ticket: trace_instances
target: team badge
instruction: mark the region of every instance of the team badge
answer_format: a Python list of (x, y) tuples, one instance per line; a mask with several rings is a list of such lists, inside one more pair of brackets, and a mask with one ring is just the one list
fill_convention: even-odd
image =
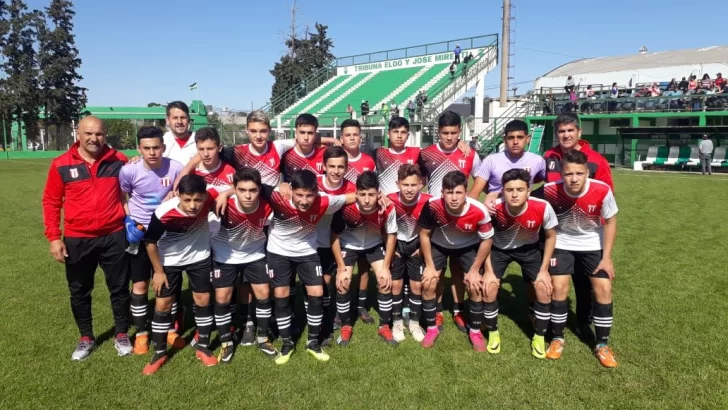
[(550, 261), (550, 266), (552, 267), (556, 267), (557, 265), (557, 259), (555, 258), (551, 258)]
[(221, 273), (220, 269), (214, 269), (214, 278), (219, 279), (221, 275)]
[(73, 179), (78, 178), (79, 174), (78, 173), (78, 169), (76, 168), (71, 168), (70, 170), (70, 174)]
[(275, 160), (272, 158), (270, 158), (269, 161), (270, 166), (273, 167), (275, 164)]
[(171, 178), (170, 178), (167, 176), (166, 176), (161, 179), (161, 185), (164, 187), (169, 187), (171, 184)]
[(531, 167), (529, 166), (525, 166), (527, 167), (522, 168), (526, 171), (530, 173), (531, 173)]

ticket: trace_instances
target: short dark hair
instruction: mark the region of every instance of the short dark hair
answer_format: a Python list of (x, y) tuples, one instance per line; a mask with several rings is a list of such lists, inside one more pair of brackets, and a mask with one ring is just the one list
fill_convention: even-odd
[(160, 128), (156, 126), (142, 126), (137, 133), (137, 142), (140, 143), (142, 139), (153, 138), (158, 138), (163, 145), (163, 139), (164, 131)]
[(259, 171), (253, 168), (247, 167), (243, 167), (236, 171), (233, 177), (233, 186), (237, 186), (238, 182), (251, 182), (255, 183), (258, 188), (262, 188), (262, 183), (261, 176)]
[(528, 136), (528, 125), (524, 121), (515, 119), (507, 123), (504, 129), (504, 135), (506, 135), (510, 132), (514, 132), (523, 131)]
[(314, 115), (307, 113), (303, 113), (298, 116), (295, 121), (295, 128), (298, 128), (299, 126), (306, 125), (315, 126), (313, 127), (318, 128), (319, 124), (318, 120)]
[(291, 186), (291, 190), (299, 189), (303, 189), (308, 190), (314, 192), (318, 192), (317, 177), (312, 171), (306, 170), (299, 170), (293, 172), (289, 181)]
[(366, 171), (358, 176), (356, 183), (356, 190), (365, 190), (375, 188), (373, 189), (379, 190), (379, 181), (377, 175), (374, 171)]
[[(459, 171), (451, 171), (446, 174), (443, 178), (442, 183), (442, 189), (452, 190), (461, 185), (467, 188), (467, 178), (463, 172)], [(437, 193), (434, 194), (437, 195)]]
[(398, 181), (404, 180), (408, 177), (416, 175), (421, 178), (422, 174), (419, 166), (412, 164), (402, 164), (398, 170)]
[(391, 118), (388, 124), (388, 128), (389, 130), (397, 128), (404, 127), (409, 131), (410, 127), (409, 121), (406, 118), (402, 117), (395, 117)]
[(524, 169), (515, 168), (507, 171), (503, 174), (501, 181), (503, 187), (508, 182), (519, 180), (526, 182), (527, 186), (530, 186), (530, 182), (531, 178), (530, 173)]
[(583, 165), (587, 166), (588, 160), (586, 154), (580, 151), (575, 150), (571, 150), (563, 154), (562, 161), (562, 167), (569, 163)]
[(185, 194), (190, 195), (206, 193), (207, 185), (203, 177), (195, 174), (189, 174), (182, 177), (179, 182), (178, 187), (178, 191), (179, 195)]
[(344, 149), (340, 146), (332, 146), (327, 147), (324, 151), (323, 157), (324, 165), (326, 164), (329, 159), (334, 158), (344, 158), (347, 165), (348, 165), (348, 155)]
[(361, 130), (361, 126), (359, 122), (357, 120), (353, 119), (347, 119), (341, 123), (340, 130), (342, 131), (347, 127), (355, 127)]
[(444, 112), (439, 116), (438, 121), (438, 129), (449, 126), (455, 126), (462, 127), (462, 121), (460, 115), (453, 111), (449, 110)]
[(176, 108), (181, 110), (186, 114), (188, 118), (190, 117), (190, 113), (189, 108), (186, 103), (185, 103), (181, 101), (175, 101), (168, 103), (166, 107), (166, 116), (169, 116), (171, 110)]
[(580, 121), (578, 115), (571, 113), (565, 113), (558, 115), (554, 121), (553, 126), (554, 130), (558, 130), (559, 126), (565, 125), (574, 124), (578, 130), (580, 127)]
[(209, 140), (213, 140), (220, 147), (221, 143), (220, 137), (216, 129), (211, 127), (205, 127), (196, 131), (195, 136), (195, 142), (198, 143), (203, 142)]

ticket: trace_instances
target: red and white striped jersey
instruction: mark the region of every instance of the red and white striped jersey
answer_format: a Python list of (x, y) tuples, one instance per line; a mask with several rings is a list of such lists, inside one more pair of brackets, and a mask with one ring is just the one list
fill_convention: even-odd
[(382, 245), (384, 235), (393, 234), (397, 233), (396, 213), (394, 207), (391, 205), (382, 213), (377, 209), (370, 213), (363, 213), (356, 202), (346, 206), (334, 215), (331, 229), (340, 235), (340, 239), (342, 248), (352, 250), (363, 250)]
[(558, 223), (556, 216), (553, 209), (549, 203), (543, 200), (535, 198), (529, 198), (523, 210), (517, 215), (513, 215), (508, 211), (506, 203), (500, 198), (496, 203), (496, 211), (492, 218), (492, 223), (495, 230), (493, 247), (504, 250), (515, 249), (525, 245), (536, 244), (539, 240), (539, 232), (542, 226), (545, 230), (554, 228)]
[(417, 222), (425, 205), (433, 196), (425, 193), (420, 193), (413, 203), (408, 204), (403, 202), (402, 198), (397, 191), (386, 196), (391, 200), (396, 212), (398, 229), (397, 234), (397, 240), (409, 242), (417, 238), (418, 234), (416, 232)]
[(324, 170), (323, 161), (324, 148), (315, 148), (307, 155), (300, 154), (297, 148), (292, 148), (283, 155), (282, 170), (284, 181), (289, 182), (292, 175), (295, 171), (304, 170), (308, 170), (316, 174), (323, 174)]
[(276, 140), (267, 142), (263, 153), (259, 153), (249, 144), (243, 144), (230, 148), (224, 148), (220, 156), (236, 169), (247, 167), (260, 171), (262, 183), (274, 187), (279, 185), (280, 181), (282, 159), (285, 153), (292, 149), (295, 145), (295, 139), (289, 139), (287, 140)]
[[(317, 180), (319, 191), (329, 195), (344, 195), (348, 193), (356, 192), (356, 188), (354, 184), (343, 178), (339, 187), (330, 187), (326, 182), (326, 175), (320, 175)], [(330, 215), (324, 215), (321, 220), (317, 225), (317, 247), (322, 248), (330, 248), (331, 246), (330, 238), (331, 234), (331, 226), (333, 215), (329, 214)]]
[(230, 188), (233, 182), (233, 178), (236, 170), (230, 165), (224, 161), (220, 161), (215, 169), (211, 170), (207, 170), (200, 166), (194, 170), (195, 174), (203, 177), (208, 187), (208, 189), (213, 186), (222, 188), (223, 190)]
[(556, 249), (578, 251), (596, 251), (602, 249), (603, 237), (603, 228), (600, 218), (609, 219), (617, 214), (618, 208), (612, 192), (607, 184), (594, 179), (588, 179), (582, 194), (576, 197), (571, 196), (565, 189), (563, 181), (549, 183), (544, 186), (544, 199), (550, 203), (553, 208), (558, 219)]
[(494, 233), (489, 214), (484, 205), (477, 201), (466, 197), (466, 203), (462, 212), (458, 215), (454, 215), (449, 212), (443, 199), (438, 196), (430, 199), (424, 207), (418, 220), (418, 225), (424, 229), (433, 230), (431, 242), (443, 248), (454, 249), (459, 249), (477, 244), (481, 241), (493, 237)]
[(480, 159), (472, 149), (467, 157), (457, 148), (451, 151), (443, 151), (439, 144), (434, 144), (420, 151), (418, 162), (423, 175), (428, 178), (428, 193), (434, 196), (440, 196), (442, 189), (442, 179), (449, 172), (458, 170), (464, 173), (467, 179), (475, 175), (480, 165)]
[(398, 152), (390, 148), (379, 148), (375, 151), (374, 158), (379, 179), (380, 187), (380, 191), (385, 194), (390, 194), (399, 190), (397, 185), (398, 179), (398, 172), (400, 167), (405, 164), (417, 165), (420, 152), (420, 147), (407, 147), (403, 150)]
[(237, 197), (233, 196), (228, 201), (227, 209), (220, 219), (220, 229), (213, 235), (211, 243), (214, 261), (229, 264), (239, 264), (250, 263), (265, 257), (266, 236), (263, 229), (268, 225), (273, 213), (269, 202), (261, 198), (255, 211), (246, 214), (240, 207)]
[(356, 183), (358, 176), (367, 171), (376, 171), (376, 167), (374, 161), (371, 156), (363, 153), (359, 153), (357, 157), (348, 159), (348, 164), (347, 171), (344, 178), (354, 184)]
[(346, 201), (346, 196), (329, 196), (325, 194), (319, 194), (306, 212), (300, 212), (290, 200), (286, 198), (276, 189), (272, 194), (269, 201), (273, 210), (273, 216), (269, 230), (269, 234), (267, 246), (267, 251), (280, 255), (289, 257), (304, 256), (316, 253), (317, 235), (316, 226), (324, 215), (334, 213), (343, 207)]

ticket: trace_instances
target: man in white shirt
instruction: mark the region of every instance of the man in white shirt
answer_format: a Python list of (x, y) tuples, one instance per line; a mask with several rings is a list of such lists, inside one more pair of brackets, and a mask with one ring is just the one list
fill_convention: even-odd
[(709, 175), (712, 175), (711, 157), (714, 147), (712, 141), (709, 139), (707, 134), (704, 134), (699, 144), (699, 156), (702, 170), (702, 174), (705, 175), (706, 167)]
[(197, 153), (194, 135), (189, 129), (190, 121), (189, 108), (183, 101), (173, 101), (166, 106), (166, 119), (167, 125), (170, 131), (166, 132), (163, 137), (165, 148), (163, 156), (179, 162), (185, 165), (189, 162), (190, 158), (194, 157)]

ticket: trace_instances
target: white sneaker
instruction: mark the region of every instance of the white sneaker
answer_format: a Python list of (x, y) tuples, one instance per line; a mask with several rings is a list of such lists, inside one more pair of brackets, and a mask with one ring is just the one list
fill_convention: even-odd
[(82, 361), (86, 359), (91, 353), (95, 347), (95, 342), (93, 339), (86, 337), (82, 337), (79, 342), (76, 348), (72, 354), (72, 361)]
[(393, 338), (397, 343), (401, 343), (405, 340), (404, 325), (402, 320), (398, 320), (393, 323), (392, 334), (393, 334)]
[(409, 325), (409, 330), (413, 338), (416, 342), (420, 343), (424, 340), (425, 336), (423, 329), (419, 326), (419, 324), (411, 321)]
[(117, 351), (119, 356), (126, 356), (131, 354), (133, 349), (132, 345), (126, 333), (121, 333), (116, 336), (115, 341), (115, 347)]

